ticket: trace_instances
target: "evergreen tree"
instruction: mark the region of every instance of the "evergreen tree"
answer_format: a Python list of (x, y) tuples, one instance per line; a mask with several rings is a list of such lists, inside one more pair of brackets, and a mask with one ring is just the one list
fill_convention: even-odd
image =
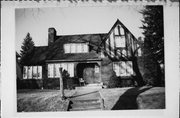
[(162, 75), (161, 71), (162, 73), (160, 66), (162, 64), (164, 64), (164, 41), (163, 22), (163, 6), (146, 6), (144, 10), (140, 11), (143, 15), (143, 19), (142, 21), (143, 25), (141, 28), (145, 31), (143, 32), (144, 36), (144, 47), (143, 51), (144, 57), (144, 66), (147, 73), (146, 72), (144, 79), (145, 77), (146, 84), (152, 85), (155, 86), (161, 86), (163, 80), (161, 80), (164, 73)]
[(21, 49), (23, 50), (19, 51), (22, 53), (20, 53), (21, 59), (21, 61), (20, 61), (22, 65), (26, 63), (28, 60), (28, 59), (30, 56), (34, 48), (34, 43), (31, 36), (30, 37), (30, 33), (27, 33), (27, 34), (22, 44)]
[(145, 51), (146, 56), (151, 55), (153, 56), (156, 61), (160, 64), (164, 64), (164, 43), (163, 20), (163, 6), (146, 6), (144, 10), (141, 11), (141, 12), (143, 15), (143, 21), (142, 19), (143, 26), (141, 27), (144, 31), (143, 33), (145, 37), (144, 41), (144, 45)]

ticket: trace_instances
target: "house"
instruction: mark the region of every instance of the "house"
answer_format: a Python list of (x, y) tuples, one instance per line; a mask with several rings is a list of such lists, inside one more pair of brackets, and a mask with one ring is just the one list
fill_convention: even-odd
[(49, 88), (53, 88), (55, 86), (59, 86), (59, 68), (61, 67), (69, 73), (70, 78), (78, 80), (78, 79), (83, 78), (86, 84), (107, 84), (113, 72), (119, 77), (124, 78), (130, 78), (135, 75), (133, 69), (133, 65), (131, 57), (134, 52), (140, 52), (135, 54), (137, 57), (141, 51), (137, 50), (139, 46), (138, 41), (130, 31), (118, 20), (117, 20), (110, 30), (109, 32), (105, 33), (93, 34), (63, 35), (57, 36), (55, 28), (48, 28), (48, 46), (39, 46), (35, 47), (31, 57), (25, 65), (23, 65), (23, 76), (22, 81), (30, 81), (32, 80), (37, 82), (39, 87)]

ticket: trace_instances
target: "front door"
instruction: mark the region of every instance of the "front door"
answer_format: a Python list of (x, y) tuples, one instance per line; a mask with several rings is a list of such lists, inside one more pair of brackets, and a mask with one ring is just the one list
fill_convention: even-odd
[[(82, 78), (84, 79), (86, 84), (100, 83), (101, 81), (100, 75), (100, 71), (96, 71), (99, 70), (98, 64), (96, 63), (79, 63), (77, 66), (76, 71), (77, 69), (77, 74), (78, 78)], [(98, 70), (97, 68), (98, 66)]]
[(94, 65), (90, 65), (86, 67), (85, 67), (83, 71), (83, 78), (87, 84), (91, 84), (94, 83), (95, 76), (94, 75)]

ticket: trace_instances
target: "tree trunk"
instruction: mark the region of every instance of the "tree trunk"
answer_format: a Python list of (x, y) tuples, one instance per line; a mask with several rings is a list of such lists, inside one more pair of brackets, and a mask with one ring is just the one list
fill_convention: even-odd
[(62, 68), (59, 68), (60, 76), (60, 94), (61, 100), (64, 100), (65, 99), (64, 94), (63, 82), (62, 73)]
[(146, 85), (145, 84), (145, 83), (141, 74), (138, 66), (137, 57), (134, 56), (132, 61), (133, 63), (133, 69), (136, 74), (135, 80), (137, 83), (139, 87)]

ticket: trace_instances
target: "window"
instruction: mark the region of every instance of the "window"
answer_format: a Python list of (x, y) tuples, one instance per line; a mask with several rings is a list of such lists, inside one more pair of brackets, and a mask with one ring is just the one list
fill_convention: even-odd
[(54, 77), (54, 67), (53, 69), (54, 64), (48, 64), (48, 77), (52, 77), (50, 78)]
[(114, 31), (115, 35), (119, 35), (119, 32), (118, 27), (115, 27)]
[(120, 36), (121, 34), (121, 36), (124, 35), (125, 35), (124, 28), (122, 26), (118, 25), (119, 26), (115, 27), (114, 32), (115, 30), (115, 35), (116, 35)]
[(27, 72), (28, 68), (29, 67), (25, 66), (23, 68), (23, 79), (27, 79)]
[(126, 47), (125, 46), (125, 36), (115, 36), (115, 43), (117, 48), (121, 47), (120, 48)]
[(85, 43), (73, 43), (69, 44), (64, 44), (64, 49), (65, 53), (87, 53), (88, 51), (88, 45)]
[(33, 74), (32, 72), (33, 79), (36, 79), (38, 76), (37, 70), (37, 66), (35, 66), (34, 68), (33, 66), (33, 72), (32, 70)]
[(120, 27), (120, 35), (125, 35), (124, 28)]
[(117, 76), (129, 76), (133, 75), (133, 72), (132, 61), (122, 61), (120, 62), (114, 62), (113, 65), (113, 69)]
[(27, 76), (28, 80), (29, 78), (32, 79), (32, 66), (28, 66), (28, 71)]
[(77, 44), (77, 53), (81, 53), (82, 52), (82, 48), (81, 44)]
[(88, 45), (86, 44), (82, 44), (82, 47), (83, 51), (81, 52), (85, 52), (83, 53), (88, 52)]
[(55, 77), (60, 77), (59, 68), (62, 66), (59, 64), (55, 64)]
[(70, 53), (71, 52), (71, 48), (70, 44), (65, 44), (64, 47), (65, 53)]
[(23, 69), (23, 79), (42, 79), (42, 66), (24, 66)]
[(73, 77), (74, 75), (74, 64), (72, 63), (68, 63), (67, 65), (68, 69), (67, 70), (70, 75), (70, 77)]
[(77, 44), (71, 44), (71, 53), (76, 53), (76, 50)]
[(72, 63), (56, 63), (54, 64), (48, 64), (48, 77), (51, 78), (55, 78), (53, 77), (57, 78), (60, 77), (59, 69), (60, 67), (64, 70), (69, 71), (67, 72), (71, 75), (69, 76), (72, 77), (74, 76), (74, 64)]
[(122, 50), (122, 55), (123, 57), (127, 56), (127, 53), (125, 49)]
[(38, 71), (37, 69), (38, 77), (36, 78), (41, 79), (42, 77), (42, 66), (38, 66)]

